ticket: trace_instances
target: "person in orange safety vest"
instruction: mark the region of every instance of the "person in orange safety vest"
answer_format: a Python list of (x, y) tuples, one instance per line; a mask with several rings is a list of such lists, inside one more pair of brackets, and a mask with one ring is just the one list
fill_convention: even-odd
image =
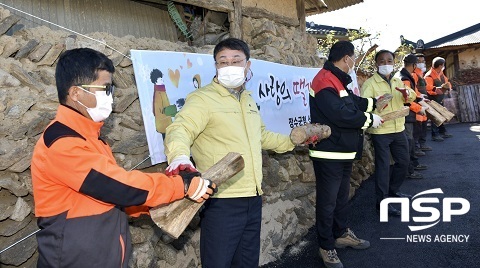
[(187, 197), (198, 203), (209, 198), (216, 188), (215, 184), (205, 179), (197, 172), (187, 172), (181, 175), (168, 176), (162, 173), (144, 173), (136, 170), (127, 171), (117, 164), (110, 147), (99, 135), (105, 119), (112, 113), (113, 96), (115, 88), (112, 83), (114, 68), (112, 61), (102, 53), (88, 48), (79, 48), (65, 51), (59, 58), (55, 73), (59, 102), (56, 116), (47, 127), (36, 143), (31, 162), (31, 171), (37, 224), (40, 230), (36, 235), (39, 255), (36, 267), (128, 267), (131, 250), (131, 241), (127, 214), (140, 211)]
[(416, 68), (417, 57), (413, 54), (409, 54), (403, 59), (404, 66), (398, 74), (399, 77), (405, 85), (409, 88), (414, 89), (417, 97), (415, 101), (409, 103), (405, 103), (405, 105), (410, 107), (410, 113), (406, 116), (405, 121), (405, 129), (408, 140), (410, 159), (407, 176), (405, 177), (412, 179), (420, 179), (424, 176), (414, 170), (422, 170), (428, 167), (419, 163), (417, 155), (415, 153), (415, 144), (413, 132), (417, 121), (417, 114), (425, 115), (425, 108), (421, 106), (418, 102), (421, 98), (421, 95), (416, 88), (416, 84), (417, 80), (413, 76), (414, 69)]
[[(417, 121), (414, 128), (414, 134), (413, 132), (415, 143), (415, 152), (431, 151), (432, 149), (430, 146), (426, 145), (427, 129), (428, 119), (426, 115), (422, 115), (418, 113), (416, 117)], [(420, 53), (416, 53), (415, 56), (417, 56), (417, 64), (412, 75), (416, 82), (416, 89), (426, 101), (428, 98), (426, 87), (426, 82), (423, 76), (426, 70), (425, 58), (424, 54)]]
[[(448, 79), (443, 72), (445, 68), (446, 59), (439, 57), (433, 58), (431, 69), (425, 74), (426, 88), (429, 98), (439, 103), (439, 104), (443, 104), (443, 99), (446, 93), (451, 90), (451, 84)], [(432, 124), (432, 128), (431, 132), (432, 136), (432, 140), (440, 142), (444, 140), (444, 138), (449, 138), (453, 136), (447, 132), (444, 124), (437, 127), (435, 124)]]

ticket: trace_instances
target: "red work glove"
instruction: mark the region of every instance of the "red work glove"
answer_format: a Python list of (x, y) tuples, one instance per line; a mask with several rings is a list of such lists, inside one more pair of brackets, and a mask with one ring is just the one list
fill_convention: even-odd
[(217, 192), (217, 188), (215, 184), (210, 180), (201, 178), (201, 174), (198, 172), (191, 172), (181, 171), (180, 174), (184, 182), (185, 196), (186, 197), (191, 200), (198, 203), (202, 202), (206, 200), (215, 193)]
[(405, 88), (400, 88), (396, 87), (395, 89), (401, 93), (402, 93), (402, 95), (405, 101), (407, 101), (408, 97), (408, 90)]
[(387, 107), (389, 102), (390, 102), (393, 97), (391, 94), (387, 93), (384, 94), (376, 97), (376, 107), (377, 111), (381, 111)]
[(173, 175), (178, 175), (180, 171), (194, 172), (198, 172), (195, 168), (189, 157), (185, 155), (181, 155), (172, 160), (172, 161), (165, 171), (165, 174), (170, 176)]
[(308, 138), (303, 144), (303, 145), (307, 145), (311, 144), (315, 145), (316, 144), (318, 140), (318, 136), (316, 135), (313, 136)]

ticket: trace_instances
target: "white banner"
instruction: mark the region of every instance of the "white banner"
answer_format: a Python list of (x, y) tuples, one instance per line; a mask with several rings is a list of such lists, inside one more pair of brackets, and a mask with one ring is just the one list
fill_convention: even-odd
[[(166, 158), (164, 154), (163, 137), (164, 130), (173, 119), (174, 115), (183, 105), (187, 94), (200, 87), (211, 83), (215, 73), (213, 55), (176, 52), (131, 50), (131, 54), (142, 112), (152, 164), (165, 162)], [(320, 69), (289, 66), (260, 60), (251, 59), (251, 69), (254, 75), (246, 84), (246, 89), (252, 91), (252, 96), (256, 101), (267, 129), (288, 135), (293, 127), (310, 122), (309, 109), (309, 89), (311, 82)]]

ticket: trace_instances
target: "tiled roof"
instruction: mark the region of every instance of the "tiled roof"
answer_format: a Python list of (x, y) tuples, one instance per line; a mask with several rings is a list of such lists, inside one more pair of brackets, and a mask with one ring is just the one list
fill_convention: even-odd
[[(480, 44), (480, 23), (469, 27), (454, 33), (450, 34), (427, 43), (426, 42), (423, 49), (439, 48), (453, 46), (457, 46), (473, 44)], [(406, 39), (404, 39), (404, 43), (411, 44), (415, 47), (417, 43)]]
[(306, 32), (310, 34), (323, 36), (328, 34), (333, 31), (336, 37), (337, 36), (347, 36), (349, 30), (352, 31), (359, 31), (355, 29), (350, 29), (339, 27), (324, 25), (315, 24), (314, 22), (307, 22), (306, 25)]
[(471, 44), (480, 43), (480, 23), (472, 26), (451, 34), (435, 40), (425, 44), (425, 48), (437, 48), (451, 46), (455, 46)]

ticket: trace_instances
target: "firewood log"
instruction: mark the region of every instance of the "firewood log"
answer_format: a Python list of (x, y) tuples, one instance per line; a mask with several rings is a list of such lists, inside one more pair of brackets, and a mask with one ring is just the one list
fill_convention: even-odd
[(426, 112), (428, 118), (437, 126), (439, 126), (443, 124), (446, 120), (447, 119), (429, 104), (433, 102), (433, 101), (428, 102), (428, 103), (422, 100), (422, 101), (417, 102), (421, 105), (426, 108), (425, 112)]
[(393, 98), (393, 95), (388, 93), (385, 93), (385, 94), (379, 97), (376, 103), (376, 110), (380, 112), (384, 109)]
[(296, 145), (305, 145), (311, 143), (315, 144), (317, 142), (323, 139), (328, 138), (331, 134), (331, 130), (329, 126), (325, 125), (317, 124), (312, 124), (308, 123), (298, 127), (293, 128), (290, 134), (290, 138), (292, 142)]
[(404, 106), (398, 110), (383, 114), (380, 115), (384, 122), (385, 121), (393, 120), (395, 119), (407, 116), (409, 113), (409, 108), (408, 106)]
[(432, 107), (443, 116), (446, 120), (447, 123), (449, 121), (456, 115), (454, 114), (444, 107), (444, 106), (433, 100), (431, 101), (430, 101), (429, 105)]
[[(169, 204), (155, 207), (150, 209), (150, 216), (157, 226), (161, 228), (163, 232), (176, 239), (182, 234), (197, 212), (202, 206), (204, 202), (198, 203), (192, 201), (184, 198)], [(217, 187), (222, 183), (232, 177), (244, 168), (244, 161), (242, 156), (238, 153), (231, 152), (206, 171), (202, 173), (202, 178), (209, 179), (217, 185)]]

